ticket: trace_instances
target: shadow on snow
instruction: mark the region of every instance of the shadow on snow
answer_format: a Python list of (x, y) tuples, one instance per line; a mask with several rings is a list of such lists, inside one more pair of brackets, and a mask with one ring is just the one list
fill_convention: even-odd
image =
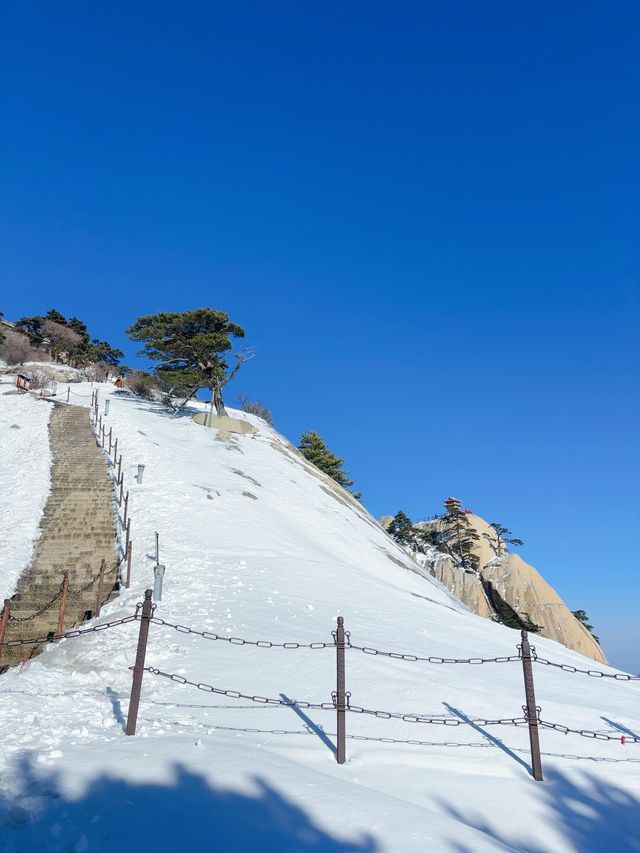
[(74, 798), (65, 794), (55, 773), (35, 772), (32, 756), (21, 758), (14, 774), (15, 790), (11, 797), (0, 797), (0, 851), (43, 851), (89, 851), (95, 853), (120, 850), (163, 851), (224, 849), (228, 853), (239, 853), (257, 849), (271, 853), (376, 853), (378, 846), (370, 835), (363, 836), (357, 841), (346, 841), (329, 834), (315, 823), (303, 809), (258, 777), (253, 779), (255, 793), (242, 793), (213, 786), (203, 777), (175, 764), (172, 783), (146, 782), (141, 784), (107, 776), (95, 779), (81, 796)]

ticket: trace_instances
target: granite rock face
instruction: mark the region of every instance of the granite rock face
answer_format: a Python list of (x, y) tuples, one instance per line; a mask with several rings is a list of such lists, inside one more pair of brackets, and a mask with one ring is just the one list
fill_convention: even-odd
[[(475, 613), (486, 618), (493, 618), (505, 605), (521, 618), (540, 626), (540, 634), (603, 664), (607, 661), (601, 648), (590, 633), (574, 616), (565, 603), (534, 567), (525, 562), (518, 554), (509, 553), (504, 546), (499, 557), (490, 541), (482, 534), (487, 534), (493, 539), (493, 530), (487, 522), (479, 516), (468, 513), (467, 518), (480, 537), (472, 549), (479, 559), (478, 573), (460, 569), (453, 558), (432, 548), (425, 554), (414, 554), (414, 558)], [(387, 516), (379, 521), (383, 526), (388, 527)], [(439, 524), (437, 520), (425, 524)]]

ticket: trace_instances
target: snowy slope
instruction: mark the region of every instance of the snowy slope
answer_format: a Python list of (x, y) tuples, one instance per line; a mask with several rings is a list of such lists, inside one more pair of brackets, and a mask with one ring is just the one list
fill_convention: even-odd
[(40, 522), (50, 485), (51, 456), (48, 442), (47, 429), (51, 411), (50, 405), (29, 395), (17, 395), (7, 393), (15, 389), (15, 379), (4, 376), (0, 388), (0, 553), (0, 600), (9, 597), (14, 593), (17, 579), (30, 562), (34, 543), (38, 535)]
[[(1, 678), (0, 735), (1, 752), (0, 851), (149, 849), (167, 851), (199, 849), (305, 851), (527, 850), (540, 851), (639, 849), (640, 745), (598, 741), (542, 730), (544, 782), (538, 785), (529, 776), (527, 729), (465, 725), (449, 728), (349, 713), (346, 766), (334, 763), (335, 713), (279, 707), (211, 694), (146, 673), (137, 737), (123, 736), (138, 626), (131, 624), (61, 642), (28, 665)], [(353, 643), (425, 655), (461, 657), (512, 655), (519, 635), (468, 612), (429, 576), (424, 575), (363, 510), (328, 485), (274, 431), (247, 415), (261, 432), (224, 441), (186, 417), (170, 418), (156, 406), (100, 387), (100, 395), (111, 394), (110, 422), (124, 454), (126, 483), (131, 492), (134, 569), (132, 587), (104, 609), (100, 622), (128, 615), (153, 581), (154, 533), (160, 532), (161, 561), (168, 567), (158, 617), (222, 635), (279, 642), (330, 641), (337, 614), (343, 615)], [(489, 719), (519, 717), (524, 699), (520, 664), (440, 665), (400, 661), (350, 650), (347, 654), (347, 684), (353, 704), (371, 709)], [(251, 695), (327, 702), (335, 685), (334, 649), (266, 649), (212, 641), (153, 625), (146, 664), (193, 680)], [(534, 675), (544, 719), (615, 734), (640, 730), (640, 683), (596, 679), (537, 665)], [(551, 641), (535, 638), (540, 655), (587, 668), (593, 663)], [(139, 462), (146, 465), (142, 486), (132, 480)]]

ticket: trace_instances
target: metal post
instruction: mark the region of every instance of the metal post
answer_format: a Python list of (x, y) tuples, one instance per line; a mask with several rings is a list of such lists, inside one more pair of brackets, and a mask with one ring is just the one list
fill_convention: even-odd
[(9, 620), (10, 614), (11, 603), (9, 599), (4, 599), (4, 605), (2, 611), (0, 615), (0, 657), (1, 655), (1, 648), (4, 642), (5, 633), (7, 624)]
[(128, 546), (126, 550), (127, 558), (127, 566), (126, 581), (125, 585), (127, 589), (130, 587), (131, 571), (132, 544), (129, 540)]
[(147, 588), (142, 609), (136, 659), (133, 672), (133, 679), (126, 728), (126, 736), (135, 736), (141, 691), (150, 621), (152, 610), (152, 591)]
[(104, 578), (105, 570), (105, 559), (102, 559), (101, 564), (100, 571), (98, 579), (98, 586), (96, 600), (95, 616), (99, 616), (100, 614), (103, 597)]
[(162, 597), (162, 591), (163, 579), (165, 572), (165, 566), (157, 563), (154, 567), (154, 588), (153, 595), (154, 601), (161, 601)]
[(155, 538), (156, 564), (159, 564), (159, 534), (156, 530), (155, 534)]
[(101, 432), (101, 439), (102, 449), (104, 449), (105, 443), (105, 427), (106, 426), (102, 425)]
[(125, 527), (126, 533), (126, 548), (127, 550), (129, 545), (130, 539), (130, 519), (131, 521), (130, 517), (127, 521), (126, 528)]
[[(122, 455), (119, 456), (118, 463), (117, 478), (117, 482), (121, 481), (121, 471)], [(116, 451), (114, 454), (114, 459), (116, 455), (117, 457), (117, 438), (116, 440)]]
[(68, 404), (70, 397), (70, 386), (68, 386), (67, 393), (67, 397), (66, 401)]
[(112, 427), (110, 427), (109, 434), (109, 455), (111, 455), (112, 449)]
[(529, 731), (532, 766), (532, 775), (536, 781), (543, 781), (538, 728), (538, 710), (536, 704), (533, 678), (531, 649), (528, 639), (528, 634), (526, 630), (521, 630), (522, 639), (520, 648), (523, 668), (526, 704), (523, 708), (527, 719)]
[(345, 641), (344, 620), (342, 616), (337, 617), (337, 629), (335, 633), (337, 673), (336, 703), (337, 721), (337, 751), (336, 755), (337, 763), (342, 764), (346, 762), (346, 703), (345, 680)]
[(120, 484), (119, 499), (119, 506), (121, 506), (123, 501), (123, 478), (121, 474), (120, 476), (120, 481), (119, 479)]
[(124, 501), (124, 513), (123, 524), (126, 528), (127, 525), (128, 507), (129, 492), (127, 491)]
[(65, 609), (68, 591), (68, 572), (64, 572), (63, 579), (61, 585), (61, 590), (59, 608), (58, 621), (56, 631), (56, 636), (60, 636), (64, 631), (64, 619)]
[(114, 465), (117, 458), (117, 451), (118, 439), (116, 438), (114, 442), (114, 449), (113, 453)]

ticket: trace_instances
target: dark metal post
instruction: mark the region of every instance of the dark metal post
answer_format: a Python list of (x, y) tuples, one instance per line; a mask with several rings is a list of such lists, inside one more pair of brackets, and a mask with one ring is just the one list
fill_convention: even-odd
[(106, 426), (102, 425), (101, 430), (101, 441), (102, 449), (104, 449), (105, 445), (105, 427)]
[(109, 455), (111, 455), (112, 449), (112, 427), (110, 427), (109, 434)]
[(66, 401), (67, 403), (69, 402), (70, 394), (70, 386), (68, 386), (67, 393), (67, 397)]
[[(121, 479), (121, 472), (122, 454), (121, 454), (118, 460), (117, 481), (118, 483)], [(114, 455), (114, 459), (117, 454), (117, 438), (116, 440), (116, 451)]]
[(159, 534), (156, 530), (155, 534), (155, 538), (156, 548), (155, 547), (156, 555), (156, 564), (159, 564)]
[(114, 449), (113, 453), (114, 465), (117, 458), (117, 453), (118, 439), (116, 438), (114, 442)]
[(9, 620), (11, 604), (9, 599), (4, 599), (4, 605), (2, 611), (0, 615), (0, 657), (1, 655), (1, 648), (4, 641), (5, 633), (7, 624)]
[(142, 683), (148, 636), (152, 611), (152, 590), (146, 589), (140, 621), (140, 628), (135, 665), (133, 672), (133, 679), (126, 728), (126, 735), (131, 736), (135, 735)]
[(128, 506), (129, 492), (127, 492), (125, 496), (124, 503), (124, 514), (123, 523), (125, 527), (127, 524), (128, 510)]
[(337, 677), (336, 698), (337, 724), (337, 751), (336, 755), (337, 763), (342, 764), (346, 762), (346, 705), (345, 682), (345, 641), (344, 620), (342, 616), (337, 617), (336, 646)]
[(125, 550), (128, 550), (129, 545), (130, 541), (130, 517), (127, 522), (125, 530), (126, 534), (126, 541)]
[(126, 582), (125, 584), (126, 588), (130, 588), (131, 570), (132, 543), (133, 542), (129, 541), (128, 546), (126, 550), (127, 558), (127, 565)]
[(105, 559), (102, 559), (101, 563), (100, 572), (98, 578), (98, 586), (96, 600), (96, 604), (95, 615), (99, 616), (100, 614), (103, 597), (104, 578), (105, 570)]
[(119, 506), (122, 506), (123, 498), (123, 478), (121, 474), (119, 479), (120, 481), (119, 502)]
[(64, 631), (64, 619), (65, 609), (68, 591), (68, 572), (64, 572), (63, 579), (61, 585), (61, 592), (60, 596), (58, 620), (56, 631), (56, 636), (60, 636)]
[(523, 669), (525, 690), (526, 706), (523, 706), (527, 719), (529, 731), (532, 766), (532, 775), (536, 781), (543, 781), (539, 739), (538, 720), (533, 678), (531, 650), (527, 630), (521, 630), (521, 654)]

